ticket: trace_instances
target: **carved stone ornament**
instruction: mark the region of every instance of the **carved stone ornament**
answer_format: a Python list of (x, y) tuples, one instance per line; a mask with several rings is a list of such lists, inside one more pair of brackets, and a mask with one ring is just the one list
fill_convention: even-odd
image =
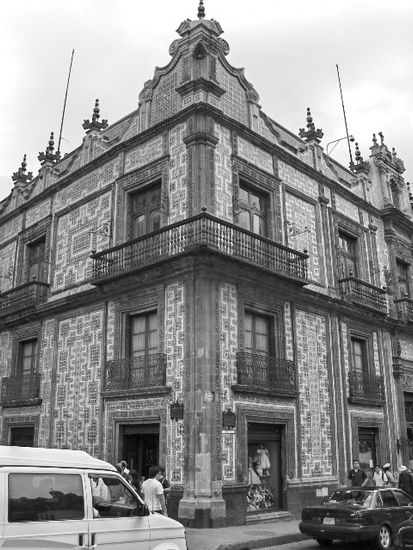
[(217, 40), (220, 46), (222, 53), (226, 56), (229, 54), (230, 50), (230, 49), (229, 45), (227, 41), (221, 38), (218, 38)]
[(408, 264), (412, 264), (412, 253), (408, 244), (403, 242), (397, 239), (394, 243), (394, 248), (396, 257), (400, 259), (404, 262)]
[(172, 57), (175, 54), (178, 48), (181, 41), (180, 39), (175, 39), (171, 44), (169, 48), (169, 53)]

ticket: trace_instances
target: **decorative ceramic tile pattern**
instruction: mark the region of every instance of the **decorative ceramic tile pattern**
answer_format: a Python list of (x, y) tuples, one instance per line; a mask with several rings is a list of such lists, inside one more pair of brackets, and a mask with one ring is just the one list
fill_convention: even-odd
[(180, 95), (176, 92), (176, 88), (178, 85), (178, 70), (175, 66), (171, 73), (162, 76), (153, 92), (151, 104), (151, 112), (150, 125), (152, 126), (172, 116), (177, 113), (181, 106), (181, 100)]
[(285, 198), (287, 226), (287, 245), (292, 248), (302, 252), (307, 249), (309, 255), (308, 262), (308, 275), (310, 280), (320, 282), (320, 261), (318, 247), (319, 238), (317, 233), (316, 214), (316, 206), (299, 198), (292, 194), (286, 193)]
[(2, 243), (9, 239), (14, 237), (21, 231), (22, 227), (22, 221), (23, 219), (21, 215), (17, 215), (12, 219), (0, 226), (0, 243)]
[(223, 112), (228, 116), (238, 121), (247, 126), (249, 125), (248, 116), (248, 107), (246, 97), (246, 91), (241, 85), (237, 77), (230, 74), (226, 68), (219, 61), (217, 64), (217, 79), (220, 86), (226, 90), (221, 99), (221, 107)]
[(41, 202), (37, 204), (32, 208), (27, 211), (25, 223), (25, 229), (33, 225), (44, 218), (51, 214), (51, 198)]
[(102, 188), (106, 185), (114, 181), (119, 176), (119, 161), (116, 159), (106, 164), (76, 181), (57, 193), (55, 205), (55, 211), (57, 212), (66, 207), (74, 204), (81, 199)]
[(284, 324), (285, 346), (285, 358), (288, 360), (294, 360), (294, 345), (292, 325), (291, 306), (289, 302), (284, 303)]
[(405, 338), (398, 340), (400, 341), (401, 349), (401, 357), (413, 361), (413, 340), (409, 339)]
[(11, 333), (7, 332), (2, 332), (0, 335), (0, 378), (4, 376), (8, 376), (10, 372), (11, 367), (12, 347), (12, 337)]
[(0, 292), (4, 292), (12, 288), (13, 284), (13, 278), (9, 275), (14, 273), (14, 269), (15, 257), (17, 242), (13, 241), (8, 245), (0, 249)]
[[(184, 371), (185, 341), (185, 288), (183, 282), (178, 282), (167, 287), (165, 293), (165, 346), (167, 357), (167, 362), (166, 385), (172, 387), (171, 402), (177, 401), (184, 402)], [(170, 474), (170, 482), (183, 483), (184, 445), (184, 424), (182, 420), (174, 421), (168, 419), (167, 448), (172, 450), (167, 457), (167, 467)]]
[(169, 203), (169, 223), (171, 224), (186, 218), (187, 214), (188, 187), (187, 180), (187, 159), (186, 146), (183, 140), (186, 129), (186, 124), (181, 124), (171, 130), (169, 139), (170, 153)]
[(231, 222), (233, 221), (232, 194), (232, 180), (231, 157), (232, 150), (230, 133), (228, 129), (215, 123), (214, 126), (214, 133), (220, 139), (215, 149), (215, 215), (224, 220)]
[(312, 148), (311, 150), (308, 146), (304, 151), (299, 151), (298, 154), (298, 158), (309, 166), (314, 167), (314, 158)]
[(326, 321), (324, 317), (297, 309), (296, 316), (297, 350), (297, 362), (300, 394), (299, 403), (301, 423), (302, 459), (302, 466), (303, 478), (326, 476), (332, 474), (330, 401), (329, 390), (326, 336)]
[(238, 136), (237, 140), (238, 146), (238, 155), (263, 170), (267, 172), (272, 174), (274, 173), (273, 162), (272, 156), (268, 153), (244, 140)]
[(278, 165), (279, 171), (279, 177), (287, 184), (296, 189), (300, 191), (306, 195), (314, 199), (318, 200), (319, 191), (318, 190), (318, 185), (316, 181), (312, 179), (302, 172), (283, 162), (279, 161)]
[(163, 155), (163, 137), (160, 136), (132, 150), (125, 155), (125, 173), (127, 173), (149, 163)]
[(52, 416), (51, 402), (52, 374), (55, 363), (55, 333), (56, 321), (52, 319), (46, 321), (42, 327), (42, 332), (39, 363), (41, 366), (41, 376), (40, 395), (42, 399), (38, 438), (39, 446), (46, 447), (50, 445), (50, 420)]
[(379, 356), (378, 341), (377, 332), (373, 332), (372, 334), (373, 340), (373, 352), (374, 366), (375, 372), (378, 376), (380, 373), (380, 363)]
[(106, 346), (106, 360), (113, 360), (115, 356), (114, 357), (115, 339), (115, 331), (114, 333), (115, 325), (115, 303), (109, 300), (107, 308), (107, 323)]
[(342, 197), (338, 194), (335, 195), (336, 206), (336, 210), (342, 214), (346, 216), (356, 222), (360, 221), (358, 208), (355, 204), (351, 203)]
[(91, 250), (94, 249), (98, 251), (109, 246), (109, 237), (103, 233), (95, 234), (90, 231), (98, 231), (103, 228), (105, 223), (110, 223), (111, 209), (111, 194), (107, 193), (79, 207), (74, 209), (58, 219), (56, 243), (56, 261), (52, 291), (62, 290), (69, 285), (77, 284), (91, 276), (92, 262), (90, 258)]
[(59, 323), (58, 334), (55, 416), (54, 421), (54, 446), (60, 448), (67, 445), (71, 448), (84, 450), (95, 456), (99, 454), (98, 441), (99, 395), (101, 382), (102, 344), (103, 318), (102, 311), (97, 310), (74, 316)]
[(348, 340), (347, 327), (346, 323), (342, 322), (341, 325), (342, 348), (345, 378), (345, 395), (349, 395), (349, 389), (348, 374), (350, 370), (350, 362), (348, 350)]
[(236, 437), (235, 432), (231, 431), (222, 431), (222, 477), (223, 481), (229, 481), (236, 482), (236, 466), (235, 461)]

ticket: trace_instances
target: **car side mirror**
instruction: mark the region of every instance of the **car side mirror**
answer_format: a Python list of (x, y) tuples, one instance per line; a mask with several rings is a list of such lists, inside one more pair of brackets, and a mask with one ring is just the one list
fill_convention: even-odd
[(134, 515), (139, 516), (146, 516), (150, 515), (150, 512), (148, 506), (144, 503), (139, 502), (137, 505), (136, 509), (135, 507)]

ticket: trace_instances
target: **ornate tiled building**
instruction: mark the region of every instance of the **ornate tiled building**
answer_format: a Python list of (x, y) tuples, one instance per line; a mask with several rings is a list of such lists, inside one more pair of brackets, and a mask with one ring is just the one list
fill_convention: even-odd
[(390, 460), (394, 468), (413, 461), (413, 320), (412, 251), (413, 215), (402, 162), (386, 145), (382, 134), (375, 136), (366, 161), (356, 145), (355, 162), (348, 170), (324, 153), (322, 131), (317, 129), (308, 109), (307, 127), (294, 134), (264, 114), (254, 87), (227, 60), (229, 48), (218, 21), (206, 19), (202, 0), (195, 20), (184, 20), (170, 49), (171, 61), (144, 84), (137, 109), (113, 125), (101, 120), (98, 100), (91, 119), (84, 122), (85, 136), (79, 148), (62, 158), (54, 149), (54, 135), (39, 158), (41, 165), (37, 177), (27, 172), (26, 158), (13, 177), (13, 191), (0, 205), (0, 358), (1, 394), (0, 435), (2, 443), (81, 449), (112, 462), (125, 458), (138, 475), (146, 476), (151, 463), (163, 464), (172, 485), (169, 513), (190, 526), (218, 526), (245, 522), (260, 514), (297, 515), (304, 504), (315, 502), (328, 490), (345, 482), (352, 458), (358, 458), (364, 468)]

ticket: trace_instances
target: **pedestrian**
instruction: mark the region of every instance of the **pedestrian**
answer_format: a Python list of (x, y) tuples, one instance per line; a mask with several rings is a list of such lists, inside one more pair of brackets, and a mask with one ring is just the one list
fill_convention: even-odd
[(360, 465), (359, 460), (354, 460), (353, 463), (353, 468), (349, 471), (348, 476), (348, 478), (352, 487), (358, 487), (362, 486), (364, 481), (367, 477), (365, 472), (361, 469), (360, 470)]
[(387, 481), (386, 485), (392, 487), (396, 487), (397, 485), (397, 478), (393, 472), (391, 470), (391, 464), (388, 462), (383, 465), (383, 472), (386, 479), (387, 477)]
[(165, 476), (165, 470), (162, 470), (161, 475), (160, 481), (163, 487), (164, 491), (165, 502), (167, 505), (168, 497), (168, 496), (170, 492), (170, 483)]
[(408, 494), (409, 496), (413, 498), (413, 474), (411, 468), (407, 468), (406, 466), (402, 465), (400, 468), (399, 478), (398, 483), (398, 487)]
[(373, 479), (376, 487), (383, 487), (385, 486), (387, 482), (387, 478), (385, 477), (384, 473), (378, 464), (377, 466), (376, 464), (375, 470), (373, 475)]
[(147, 505), (150, 511), (163, 514), (167, 516), (166, 503), (165, 505), (164, 489), (160, 481), (162, 474), (162, 468), (159, 466), (150, 466), (148, 474), (148, 478), (143, 482), (142, 487), (145, 502)]
[(376, 486), (376, 484), (374, 478), (374, 473), (372, 469), (370, 468), (369, 468), (366, 473), (366, 479), (363, 481), (362, 486), (365, 487), (372, 487)]

